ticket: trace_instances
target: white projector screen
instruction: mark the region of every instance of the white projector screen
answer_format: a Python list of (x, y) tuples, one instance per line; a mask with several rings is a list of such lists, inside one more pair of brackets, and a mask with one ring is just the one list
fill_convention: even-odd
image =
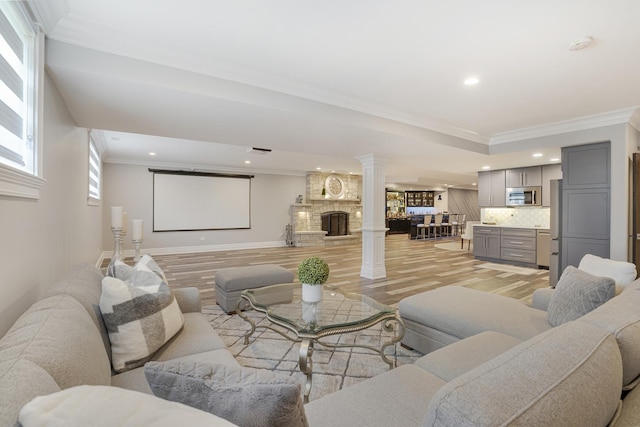
[(230, 229), (245, 229), (250, 228), (250, 190), (251, 176), (245, 175), (229, 175), (209, 173), (149, 170), (154, 173), (153, 216), (153, 231), (178, 231), (201, 230)]

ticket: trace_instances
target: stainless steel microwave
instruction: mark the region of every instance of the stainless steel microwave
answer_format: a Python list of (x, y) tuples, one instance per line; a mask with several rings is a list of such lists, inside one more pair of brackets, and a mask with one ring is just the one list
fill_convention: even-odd
[(506, 206), (541, 206), (542, 201), (541, 196), (541, 186), (534, 186), (530, 187), (526, 187), (506, 188)]

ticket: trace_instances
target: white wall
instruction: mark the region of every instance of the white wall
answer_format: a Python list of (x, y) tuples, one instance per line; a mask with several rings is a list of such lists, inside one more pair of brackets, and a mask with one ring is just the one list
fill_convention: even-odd
[[(165, 232), (152, 232), (153, 196), (153, 175), (146, 166), (106, 163), (104, 167), (104, 185), (103, 214), (105, 218), (105, 226), (102, 231), (107, 258), (113, 249), (113, 236), (109, 227), (111, 206), (123, 206), (128, 214), (129, 221), (141, 218), (144, 222), (144, 240), (141, 251), (153, 254), (179, 252), (200, 251), (282, 246), (285, 241), (285, 228), (289, 221), (289, 208), (299, 194), (305, 194), (306, 180), (304, 176), (291, 176), (256, 174), (251, 181), (251, 228), (240, 230), (216, 230)], [(124, 248), (129, 254), (133, 247), (130, 236), (126, 236)], [(224, 206), (219, 207), (224, 210)]]
[(41, 199), (37, 201), (0, 196), (0, 272), (0, 336), (4, 334), (19, 316), (40, 297), (45, 289), (73, 266), (82, 262), (96, 263), (102, 248), (101, 224), (103, 211), (98, 207), (87, 206), (88, 167), (87, 163), (88, 153), (87, 131), (77, 127), (71, 118), (59, 93), (47, 75), (45, 79), (44, 134), (43, 160), (45, 184), (41, 191)]

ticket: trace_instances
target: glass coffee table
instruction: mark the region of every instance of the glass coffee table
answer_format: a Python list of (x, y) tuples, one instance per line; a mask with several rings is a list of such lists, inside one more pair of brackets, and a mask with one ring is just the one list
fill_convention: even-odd
[[(395, 344), (401, 340), (404, 334), (404, 325), (395, 308), (380, 303), (368, 296), (345, 292), (336, 287), (324, 285), (322, 302), (310, 303), (301, 301), (301, 285), (297, 283), (289, 283), (242, 291), (236, 312), (240, 317), (250, 324), (251, 328), (244, 337), (245, 345), (249, 343), (249, 339), (256, 329), (269, 329), (292, 341), (300, 343), (299, 356), (299, 368), (306, 376), (304, 403), (308, 402), (312, 381), (312, 360), (314, 343), (330, 348), (355, 347), (368, 349), (379, 354), (384, 362), (391, 367), (396, 367), (396, 360), (388, 357), (385, 353), (386, 348)], [(380, 323), (385, 332), (393, 333), (388, 341), (382, 343), (379, 348), (362, 344), (345, 344), (324, 342), (321, 338), (333, 335), (351, 333), (373, 327)], [(257, 325), (241, 310), (249, 307), (263, 314), (270, 321), (270, 325)], [(289, 303), (270, 304), (273, 295), (285, 293), (293, 290), (293, 300)]]

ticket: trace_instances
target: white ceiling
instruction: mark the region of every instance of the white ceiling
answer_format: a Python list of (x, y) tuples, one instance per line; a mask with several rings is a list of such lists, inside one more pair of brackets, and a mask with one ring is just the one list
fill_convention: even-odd
[[(249, 170), (256, 172), (301, 174), (319, 167), (323, 170), (360, 173), (358, 156), (372, 153), (388, 160), (386, 181), (419, 187), (470, 186), (482, 165), (498, 168), (548, 163), (551, 157), (559, 157), (559, 147), (531, 147), (509, 142), (521, 139), (524, 131), (544, 134), (547, 125), (587, 117), (578, 123), (588, 127), (592, 116), (625, 122), (640, 103), (640, 24), (640, 0), (544, 0), (521, 2), (510, 0), (396, 0), (303, 1), (297, 0), (134, 0), (54, 0), (49, 7), (47, 67), (79, 126), (105, 130), (106, 160), (209, 170)], [(569, 42), (583, 36), (593, 36), (594, 44), (586, 50), (568, 51)], [(267, 156), (246, 153), (251, 146), (273, 149)], [(463, 85), (464, 78), (476, 75), (481, 82), (472, 88)], [(535, 151), (544, 153), (542, 158), (530, 157)]]

